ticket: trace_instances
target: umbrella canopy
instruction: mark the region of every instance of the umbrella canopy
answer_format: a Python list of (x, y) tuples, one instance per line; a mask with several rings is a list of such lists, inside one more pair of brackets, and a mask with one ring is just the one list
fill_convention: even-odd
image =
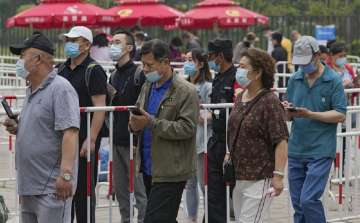
[(40, 4), (22, 12), (8, 19), (6, 23), (6, 28), (17, 27), (31, 27), (39, 29), (62, 28), (67, 28), (71, 27), (75, 25), (94, 26), (98, 26), (102, 25), (100, 21), (105, 17), (110, 20), (112, 16), (104, 9), (101, 8), (94, 5), (85, 3), (80, 0), (43, 0)]
[(180, 20), (180, 27), (186, 29), (209, 29), (213, 28), (216, 23), (219, 28), (246, 28), (253, 25), (260, 24), (267, 24), (269, 20), (268, 17), (264, 16), (241, 7), (236, 3), (230, 0), (206, 0), (199, 3), (191, 10), (186, 13)]
[(175, 24), (177, 19), (184, 14), (164, 4), (158, 0), (119, 0), (119, 5), (108, 10), (112, 15), (116, 17), (115, 21), (101, 21), (104, 22), (108, 22), (107, 25), (111, 26), (132, 27), (136, 25), (139, 25), (143, 27), (156, 26), (160, 26), (162, 27), (167, 26), (171, 26)]

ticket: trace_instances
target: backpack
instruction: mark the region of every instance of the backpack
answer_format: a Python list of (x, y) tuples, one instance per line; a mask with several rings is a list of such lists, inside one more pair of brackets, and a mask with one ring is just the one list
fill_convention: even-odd
[[(107, 89), (106, 106), (112, 106), (112, 103), (114, 98), (117, 93), (117, 91), (108, 81), (107, 85)], [(102, 137), (109, 137), (110, 120), (109, 119), (109, 112), (106, 112), (104, 123), (105, 123), (102, 128), (99, 134)], [(92, 69), (99, 64), (94, 61), (89, 64), (86, 70), (85, 75), (85, 80), (86, 86), (89, 92), (89, 90), (90, 78), (92, 73)], [(140, 86), (141, 82), (141, 76), (142, 68), (141, 66), (137, 66), (134, 76), (134, 86)], [(110, 76), (109, 80), (111, 80), (111, 83), (114, 83), (116, 76), (116, 74), (117, 70), (114, 70)], [(127, 86), (126, 86), (128, 82), (131, 78), (131, 75), (127, 80), (123, 90), (125, 90)], [(122, 95), (123, 95), (124, 92), (118, 92)]]
[[(101, 65), (94, 61), (90, 63), (89, 63), (86, 69), (85, 74), (85, 84), (88, 91), (89, 97), (90, 95), (90, 91), (89, 87), (91, 74), (92, 74), (92, 71), (96, 66)], [(106, 102), (106, 106), (111, 106), (112, 102), (113, 99), (116, 93), (116, 89), (111, 85), (108, 82), (107, 84)], [(109, 112), (106, 112), (105, 125), (103, 125), (103, 126), (99, 133), (99, 136), (104, 137), (108, 137), (109, 135), (109, 125), (108, 118), (109, 120), (108, 113)], [(62, 72), (64, 70), (65, 66), (65, 64), (63, 63), (58, 66), (58, 73)]]
[[(97, 65), (102, 66), (99, 64), (95, 61), (94, 61), (90, 63), (89, 63), (86, 69), (85, 74), (85, 84), (88, 90), (90, 96), (90, 92), (89, 88), (92, 71)], [(108, 81), (107, 85), (106, 106), (112, 106), (112, 102), (117, 92), (117, 91)], [(106, 115), (103, 127), (100, 131), (99, 135), (102, 137), (109, 137), (109, 130), (110, 126), (109, 117), (109, 112), (106, 112)], [(141, 66), (137, 66), (134, 76), (134, 85), (136, 86), (140, 86), (141, 82), (141, 76), (142, 68)], [(110, 79), (113, 84), (115, 80), (116, 69), (110, 76), (109, 80)], [(58, 73), (59, 73), (65, 68), (65, 64), (63, 63), (59, 65), (58, 69)], [(125, 85), (124, 90), (126, 87)]]
[(5, 223), (8, 219), (9, 211), (5, 203), (3, 196), (0, 195), (0, 223)]

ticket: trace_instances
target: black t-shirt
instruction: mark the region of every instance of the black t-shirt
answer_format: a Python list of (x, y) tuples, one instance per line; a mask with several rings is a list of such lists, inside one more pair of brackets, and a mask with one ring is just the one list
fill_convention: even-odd
[[(83, 62), (72, 70), (70, 67), (71, 62), (69, 58), (65, 63), (65, 66), (59, 71), (59, 75), (67, 79), (72, 85), (75, 89), (78, 95), (80, 107), (89, 107), (93, 106), (91, 96), (100, 95), (107, 95), (107, 76), (103, 68), (99, 65), (95, 66), (92, 70), (89, 81), (89, 87), (87, 88), (85, 80), (85, 74), (89, 64), (94, 61), (89, 55)], [(87, 134), (87, 127), (86, 113), (81, 113), (80, 134), (79, 132), (80, 139), (85, 139)]]
[[(129, 62), (120, 67), (116, 65), (116, 71), (113, 75), (109, 82), (117, 91), (117, 92), (112, 102), (112, 105), (117, 106), (122, 106), (135, 105), (141, 90), (142, 86), (145, 81), (145, 77), (142, 71), (140, 74), (138, 80), (134, 80), (137, 67), (132, 61)], [(114, 133), (114, 137), (113, 141), (115, 145), (127, 147), (129, 146), (129, 134), (128, 130), (129, 112), (114, 112)]]
[[(287, 51), (280, 45), (275, 45), (272, 53), (272, 57), (274, 58), (276, 62), (283, 61), (287, 61), (288, 59)], [(278, 72), (280, 72), (282, 73), (284, 69), (284, 65), (280, 64), (282, 65), (278, 65), (277, 68)], [(285, 68), (287, 72), (288, 73), (289, 73), (288, 70), (287, 65)]]

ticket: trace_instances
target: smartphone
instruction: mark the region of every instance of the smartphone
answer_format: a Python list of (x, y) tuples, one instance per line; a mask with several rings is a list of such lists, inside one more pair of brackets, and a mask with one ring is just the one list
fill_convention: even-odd
[(4, 109), (7, 114), (7, 115), (9, 118), (14, 120), (17, 121), (17, 116), (13, 114), (13, 113), (9, 105), (6, 100), (7, 99), (3, 99), (2, 102), (1, 102)]
[(143, 114), (139, 108), (137, 107), (133, 108), (129, 108), (129, 110), (132, 114), (140, 116), (143, 115)]
[(295, 112), (299, 110), (295, 107), (287, 107), (286, 109), (291, 112)]

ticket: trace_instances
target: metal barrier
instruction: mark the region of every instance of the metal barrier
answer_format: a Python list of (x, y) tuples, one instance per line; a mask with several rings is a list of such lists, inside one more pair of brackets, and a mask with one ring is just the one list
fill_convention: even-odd
[(348, 61), (358, 63), (360, 63), (360, 57), (358, 56), (350, 55), (348, 55), (346, 56)]
[[(358, 155), (360, 146), (360, 114), (360, 106), (349, 106), (348, 109), (346, 131), (345, 133), (338, 132), (337, 135), (338, 140), (336, 161), (333, 168), (335, 175), (331, 177), (328, 190), (328, 194), (333, 198), (332, 201), (337, 201), (340, 210), (345, 214), (340, 218), (331, 219), (327, 222), (335, 222), (343, 220), (358, 219), (360, 216), (349, 216), (349, 208), (352, 202), (351, 195), (350, 185), (353, 181), (356, 188), (359, 188), (356, 180), (360, 179), (359, 166), (359, 159)], [(87, 118), (88, 126), (90, 126), (90, 116), (92, 112), (105, 111), (109, 112), (110, 126), (109, 148), (108, 179), (108, 194), (111, 194), (113, 186), (112, 176), (113, 170), (112, 166), (113, 156), (112, 152), (113, 148), (113, 112), (123, 112), (134, 106), (116, 106), (114, 107), (97, 107), (81, 108), (80, 111), (87, 114)], [(130, 192), (129, 196), (130, 200), (130, 210), (131, 222), (134, 222), (134, 207), (135, 203), (134, 194), (134, 177), (133, 172), (134, 168), (133, 145), (132, 134), (130, 134), (131, 139), (129, 160), (130, 160), (129, 186)], [(206, 145), (204, 159), (204, 178), (205, 192), (204, 196), (205, 210), (205, 222), (208, 223), (208, 173), (207, 169), (208, 165), (208, 151)], [(88, 216), (90, 216), (90, 198), (91, 194), (90, 181), (91, 174), (90, 173), (91, 168), (90, 157), (90, 150), (88, 150), (87, 159), (87, 184)], [(234, 104), (228, 103), (226, 104), (205, 104), (201, 105), (201, 109), (225, 109), (228, 118), (230, 110)], [(17, 104), (21, 100), (25, 98), (24, 94), (17, 96), (0, 96), (0, 99), (7, 99), (13, 107), (20, 108)], [(347, 149), (344, 176), (343, 173), (342, 150), (342, 138), (346, 138), (346, 146), (350, 149)], [(227, 184), (227, 222), (230, 222), (230, 212), (229, 206), (230, 188)], [(112, 207), (114, 207), (112, 199), (109, 199), (109, 205), (100, 207), (101, 208), (109, 208), (109, 222), (112, 222)], [(9, 152), (11, 150), (9, 161), (13, 159), (14, 148), (13, 147), (13, 138), (9, 141)], [(207, 145), (207, 120), (204, 118), (204, 144)], [(345, 89), (347, 94), (359, 93), (360, 89)], [(337, 194), (332, 193), (332, 186), (339, 185)], [(356, 118), (356, 127), (350, 126), (354, 118)], [(5, 182), (16, 179), (0, 179), (0, 182)], [(354, 154), (355, 163), (352, 161), (350, 154)], [(283, 92), (287, 89), (274, 89), (279, 92)], [(90, 127), (86, 131), (90, 136)], [(18, 206), (16, 206), (15, 210), (17, 215)], [(355, 164), (355, 171), (351, 170)], [(356, 150), (353, 145), (357, 145)], [(17, 197), (16, 190), (14, 195)], [(227, 141), (226, 148), (228, 150)], [(88, 143), (88, 148), (91, 146)], [(13, 169), (13, 166), (8, 167)], [(354, 116), (351, 114), (358, 114)]]
[[(26, 83), (24, 80), (15, 76), (16, 70), (15, 64), (19, 57), (0, 56), (0, 87), (6, 86), (11, 87), (24, 87)], [(110, 61), (100, 61), (99, 63), (103, 68), (109, 77), (115, 69), (116, 62)], [(282, 71), (278, 71), (276, 85), (278, 88), (278, 81), (279, 77), (289, 77), (292, 75), (286, 73), (286, 67), (289, 63), (286, 61), (281, 61), (276, 63), (276, 68), (280, 65), (284, 65)], [(172, 67), (177, 74), (184, 76), (183, 62), (171, 62)], [(55, 63), (61, 63), (65, 61), (65, 59), (61, 59), (57, 58), (59, 59), (55, 59)], [(142, 64), (139, 60), (134, 63), (141, 66)], [(284, 80), (282, 86), (286, 86), (286, 80)]]
[(353, 70), (356, 75), (360, 75), (360, 63), (350, 63), (351, 67), (352, 65)]

